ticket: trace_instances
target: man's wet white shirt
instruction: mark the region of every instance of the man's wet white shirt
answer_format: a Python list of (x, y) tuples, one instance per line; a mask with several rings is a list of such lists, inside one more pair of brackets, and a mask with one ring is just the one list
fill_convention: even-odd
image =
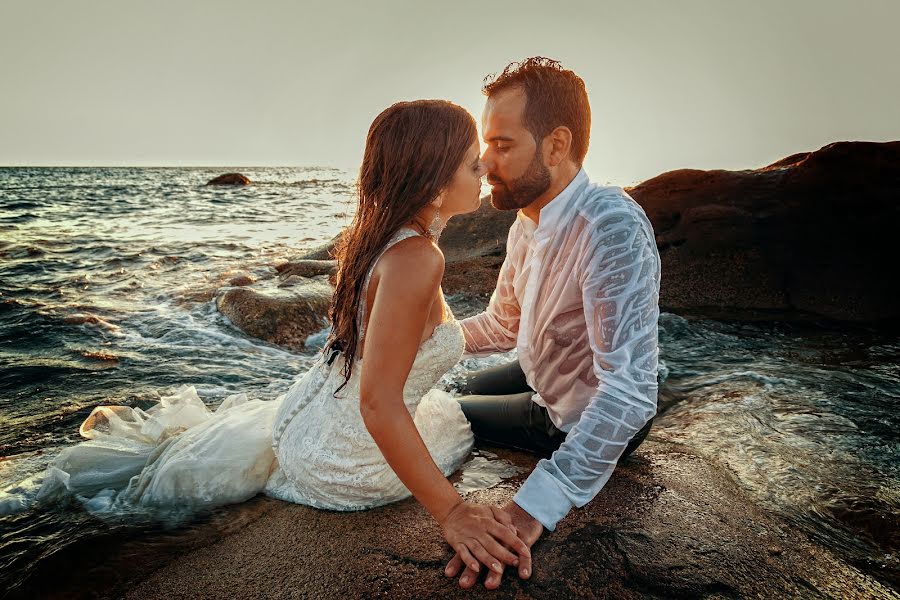
[(532, 400), (546, 408), (553, 423), (568, 436), (548, 460), (543, 458), (513, 498), (518, 505), (552, 531), (573, 506), (581, 507), (591, 500), (608, 481), (629, 440), (656, 414), (657, 394), (660, 261), (652, 225), (641, 207), (621, 187), (593, 185), (582, 168), (569, 185), (540, 211), (539, 226), (520, 211), (508, 234), (507, 253), (498, 277), (498, 283), (485, 312), (462, 321), (467, 356), (481, 356), (515, 349), (529, 385), (537, 391)]

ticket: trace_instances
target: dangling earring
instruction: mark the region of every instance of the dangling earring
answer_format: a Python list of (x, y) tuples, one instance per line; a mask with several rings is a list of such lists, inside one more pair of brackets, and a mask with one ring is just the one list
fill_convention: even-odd
[(437, 242), (446, 224), (441, 222), (440, 217), (440, 208), (443, 202), (443, 195), (441, 195), (430, 203), (435, 207), (435, 211), (434, 216), (427, 229), (427, 234), (433, 241)]
[(440, 220), (440, 215), (439, 208), (437, 208), (434, 217), (428, 227), (428, 229), (431, 238), (435, 241), (437, 241), (444, 227)]

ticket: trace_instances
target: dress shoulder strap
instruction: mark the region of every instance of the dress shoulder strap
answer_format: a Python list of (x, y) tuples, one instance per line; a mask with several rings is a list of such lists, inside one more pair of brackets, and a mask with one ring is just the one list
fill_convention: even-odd
[(358, 346), (362, 346), (366, 325), (366, 310), (368, 287), (372, 274), (377, 263), (383, 255), (388, 250), (399, 242), (414, 236), (420, 236), (421, 234), (411, 228), (403, 227), (394, 234), (385, 245), (370, 266), (364, 280), (357, 313), (357, 322), (359, 327)]

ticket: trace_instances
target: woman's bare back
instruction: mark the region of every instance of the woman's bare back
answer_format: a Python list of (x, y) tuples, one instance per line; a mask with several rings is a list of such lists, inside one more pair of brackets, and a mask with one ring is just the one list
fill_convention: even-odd
[[(420, 251), (415, 246), (422, 243), (422, 236), (414, 236), (395, 244), (380, 257), (374, 266), (369, 283), (365, 300), (367, 306), (363, 317), (365, 322), (362, 331), (369, 331), (369, 320), (379, 289), (379, 283), (383, 274), (388, 270), (397, 268), (397, 258)], [(439, 325), (447, 320), (447, 316), (451, 312), (447, 309), (442, 290), (439, 288), (432, 304), (428, 319), (423, 329), (420, 339), (420, 344), (429, 339)], [(364, 354), (364, 339), (360, 339), (357, 355), (360, 359)], [(417, 240), (412, 243), (408, 240)]]

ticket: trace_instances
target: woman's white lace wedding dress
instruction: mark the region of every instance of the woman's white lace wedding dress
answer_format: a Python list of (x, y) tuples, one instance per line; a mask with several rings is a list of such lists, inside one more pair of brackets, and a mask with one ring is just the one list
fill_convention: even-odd
[[(213, 413), (208, 410), (191, 387), (185, 386), (147, 411), (125, 407), (97, 407), (82, 425), (81, 434), (91, 439), (63, 450), (46, 470), (37, 497), (38, 502), (75, 495), (93, 512), (102, 513), (137, 507), (205, 508), (240, 502), (260, 493), (291, 502), (335, 510), (361, 510), (407, 498), (411, 494), (390, 468), (365, 426), (359, 410), (359, 382), (362, 360), (355, 365), (348, 384), (333, 397), (342, 382), (343, 355), (339, 353), (330, 365), (324, 355), (282, 395), (274, 400), (248, 400), (245, 394), (230, 395)], [(474, 445), (472, 431), (455, 398), (431, 387), (463, 356), (464, 340), (460, 324), (450, 316), (421, 344), (404, 389), (404, 401), (435, 463), (447, 477), (460, 467)], [(382, 252), (417, 232), (402, 228), (389, 242)], [(364, 306), (359, 307), (360, 323), (365, 323)], [(364, 283), (364, 294), (376, 259)]]

